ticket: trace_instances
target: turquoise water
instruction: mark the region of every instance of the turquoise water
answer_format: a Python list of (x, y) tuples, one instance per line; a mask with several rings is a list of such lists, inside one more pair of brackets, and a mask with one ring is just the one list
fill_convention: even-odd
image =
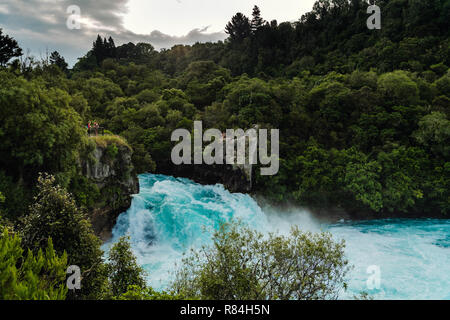
[[(220, 185), (210, 186), (203, 186), (186, 179), (179, 179), (167, 176), (146, 174), (140, 176), (140, 193), (134, 197), (131, 208), (119, 217), (110, 243), (105, 244), (105, 250), (121, 236), (128, 234), (131, 238), (133, 250), (139, 262), (149, 273), (148, 283), (155, 288), (164, 289), (171, 280), (173, 270), (179, 265), (182, 254), (191, 248), (210, 243), (211, 230), (216, 228), (223, 222), (236, 218), (263, 232), (276, 231), (287, 234), (293, 224), (306, 231), (330, 231), (336, 239), (344, 239), (346, 243), (346, 256), (354, 267), (350, 275), (349, 291), (342, 294), (342, 298), (351, 298), (364, 290), (376, 299), (450, 299), (450, 220), (381, 220), (366, 222), (341, 222), (334, 225), (319, 223), (307, 212), (300, 209), (292, 209), (289, 213), (277, 211), (273, 209), (262, 209), (250, 196), (241, 194), (231, 194)], [(371, 275), (366, 271), (371, 266), (378, 268), (379, 287), (368, 289), (367, 280)]]

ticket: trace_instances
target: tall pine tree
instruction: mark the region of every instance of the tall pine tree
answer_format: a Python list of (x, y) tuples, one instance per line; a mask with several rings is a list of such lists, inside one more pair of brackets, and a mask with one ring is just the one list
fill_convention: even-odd
[(233, 16), (231, 21), (226, 25), (225, 32), (229, 35), (229, 39), (231, 43), (239, 43), (243, 41), (243, 40), (251, 35), (251, 27), (249, 19), (242, 13), (238, 13), (234, 16)]
[(265, 20), (261, 17), (261, 13), (259, 7), (255, 5), (253, 9), (251, 24), (251, 29), (254, 34), (260, 27), (261, 27), (265, 24)]
[(103, 38), (99, 35), (98, 35), (96, 40), (93, 44), (93, 48), (92, 51), (95, 57), (96, 57), (97, 63), (99, 66), (105, 59), (112, 58), (116, 58), (117, 55), (116, 50), (117, 52), (116, 46), (112, 37), (109, 37), (109, 39)]
[(22, 56), (22, 50), (18, 45), (17, 41), (14, 39), (5, 34), (5, 36), (3, 33), (1, 27), (0, 29), (0, 66), (5, 66), (9, 61), (11, 59), (15, 57), (19, 57)]
[(63, 72), (67, 71), (68, 64), (67, 63), (63, 57), (57, 51), (53, 51), (55, 52), (52, 52), (49, 59), (50, 59), (50, 64), (58, 66)]

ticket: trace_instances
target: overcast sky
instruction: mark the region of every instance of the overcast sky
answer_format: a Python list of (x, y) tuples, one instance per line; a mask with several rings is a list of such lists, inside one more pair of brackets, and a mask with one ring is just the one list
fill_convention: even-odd
[[(24, 50), (30, 49), (32, 54), (38, 57), (45, 56), (46, 51), (57, 50), (72, 64), (89, 50), (97, 34), (113, 37), (117, 45), (129, 42), (150, 42), (156, 49), (169, 48), (176, 44), (192, 44), (196, 42), (216, 41), (225, 39), (224, 26), (236, 12), (241, 12), (250, 17), (254, 4), (260, 7), (263, 18), (267, 20), (296, 21), (306, 12), (311, 10), (315, 0), (0, 0), (0, 28), (17, 40)], [(81, 29), (69, 29), (66, 24), (72, 12), (67, 12), (68, 6), (77, 5), (82, 13), (79, 20)]]

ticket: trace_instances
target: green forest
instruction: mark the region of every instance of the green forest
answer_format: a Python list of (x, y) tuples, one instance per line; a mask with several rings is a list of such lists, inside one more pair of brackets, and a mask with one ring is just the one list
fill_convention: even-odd
[[(126, 239), (115, 246), (109, 262), (102, 261), (101, 241), (93, 233), (87, 213), (97, 204), (101, 196), (93, 183), (80, 172), (80, 159), (88, 158), (96, 142), (87, 135), (87, 121), (95, 120), (110, 134), (133, 150), (132, 162), (138, 173), (172, 173), (174, 169), (169, 158), (173, 145), (170, 135), (176, 128), (192, 129), (194, 121), (202, 120), (205, 128), (248, 128), (258, 125), (268, 129), (280, 129), (280, 173), (272, 177), (255, 175), (253, 193), (277, 205), (289, 203), (317, 210), (338, 208), (356, 214), (361, 212), (382, 217), (447, 217), (450, 212), (450, 0), (381, 0), (376, 2), (382, 8), (382, 29), (369, 30), (366, 25), (368, 4), (364, 0), (317, 0), (312, 10), (295, 22), (264, 21), (264, 14), (255, 6), (251, 18), (238, 12), (225, 27), (228, 38), (224, 42), (178, 45), (158, 52), (150, 43), (129, 43), (116, 46), (113, 37), (98, 35), (91, 48), (71, 69), (57, 50), (43, 60), (24, 55), (16, 40), (0, 30), (0, 299), (178, 299), (187, 298), (236, 298), (231, 294), (225, 297), (209, 282), (212, 277), (206, 271), (198, 275), (198, 282), (183, 277), (182, 269), (172, 292), (156, 292), (145, 286), (143, 271), (136, 263)], [(341, 284), (346, 268), (340, 245), (316, 237), (305, 245), (303, 235), (293, 232), (298, 245), (328, 248)], [(71, 294), (65, 286), (66, 266), (76, 264), (85, 270), (82, 293)], [(259, 292), (255, 282), (237, 271), (239, 283), (249, 281), (256, 286), (244, 299), (280, 298), (267, 292)], [(296, 293), (285, 298), (323, 298), (333, 296), (333, 288), (323, 292)], [(214, 237), (230, 255), (236, 243), (226, 243), (220, 231)], [(251, 245), (255, 239), (234, 239)], [(281, 246), (286, 239), (271, 239)], [(223, 287), (232, 288), (234, 285), (221, 282)]]

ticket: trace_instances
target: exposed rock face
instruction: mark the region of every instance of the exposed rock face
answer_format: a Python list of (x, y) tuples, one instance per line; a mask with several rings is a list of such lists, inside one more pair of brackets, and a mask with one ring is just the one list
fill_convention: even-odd
[[(223, 137), (218, 141), (222, 144), (223, 156), (222, 164), (215, 164), (211, 165), (203, 164), (186, 164), (178, 165), (170, 164), (167, 169), (163, 167), (162, 172), (170, 175), (188, 178), (200, 184), (223, 184), (225, 188), (231, 192), (248, 193), (252, 191), (252, 175), (253, 167), (249, 158), (250, 154), (248, 137), (246, 135), (238, 137), (233, 136), (227, 137)], [(231, 142), (231, 146), (242, 143), (245, 147), (244, 164), (238, 164), (237, 153), (228, 154), (226, 147)], [(257, 125), (254, 128), (255, 132), (259, 129)], [(191, 159), (191, 163), (194, 163), (194, 159)]]
[(172, 166), (170, 175), (171, 174), (175, 176), (188, 178), (200, 184), (216, 184), (218, 183), (223, 184), (225, 188), (231, 192), (248, 193), (252, 190), (252, 165), (247, 165), (243, 166), (237, 165), (188, 165)]
[(131, 161), (132, 151), (129, 147), (112, 144), (108, 144), (106, 147), (98, 146), (93, 151), (89, 160), (82, 161), (82, 165), (83, 175), (96, 184), (100, 191), (100, 197), (97, 203), (90, 213), (90, 216), (95, 233), (104, 241), (110, 238), (112, 229), (114, 226), (119, 215), (130, 207), (133, 194), (139, 193), (139, 183), (138, 178)]

